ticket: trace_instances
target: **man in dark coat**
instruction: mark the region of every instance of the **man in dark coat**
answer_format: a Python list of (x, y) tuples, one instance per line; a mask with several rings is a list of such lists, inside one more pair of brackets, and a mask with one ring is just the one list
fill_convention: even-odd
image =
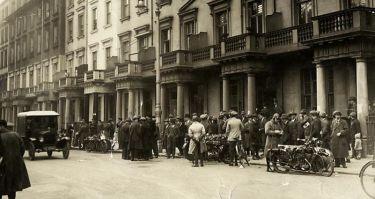
[(330, 149), (330, 145), (331, 133), (330, 135), (331, 129), (331, 122), (328, 120), (327, 115), (326, 113), (322, 112), (321, 114), (320, 112), (321, 124), (321, 131), (322, 147), (325, 148)]
[(124, 124), (123, 122), (121, 128), (119, 128), (119, 132), (121, 132), (123, 136), (123, 138), (121, 141), (119, 138), (119, 143), (122, 143), (123, 148), (122, 153), (122, 159), (128, 160), (129, 158), (129, 150), (128, 148), (130, 136), (130, 127), (131, 121), (130, 119), (126, 119)]
[(321, 140), (320, 132), (321, 130), (321, 122), (319, 118), (319, 113), (316, 111), (310, 111), (311, 119), (311, 135), (312, 137), (317, 138), (320, 140)]
[(312, 129), (311, 120), (309, 116), (307, 114), (306, 110), (301, 110), (300, 115), (300, 134), (299, 138), (307, 140), (311, 138), (312, 134)]
[(152, 147), (153, 134), (150, 129), (149, 121), (144, 117), (142, 117), (140, 118), (142, 130), (142, 134), (143, 152), (143, 157), (145, 160), (149, 160), (152, 155), (151, 153)]
[(177, 120), (177, 125), (179, 130), (179, 134), (176, 137), (176, 146), (178, 149), (181, 157), (182, 155), (183, 157), (183, 148), (185, 137), (185, 132), (187, 131), (187, 127), (185, 126), (184, 121), (182, 118), (178, 117)]
[[(266, 116), (267, 114), (265, 110), (262, 110), (260, 114), (259, 115), (259, 132), (261, 139), (260, 139), (258, 144), (264, 149), (265, 144), (266, 140), (265, 129), (265, 125), (268, 121)], [(263, 153), (263, 157), (265, 153), (265, 152), (264, 150)]]
[(251, 114), (248, 121), (245, 125), (245, 128), (248, 129), (249, 135), (249, 141), (252, 158), (254, 160), (260, 159), (259, 155), (260, 143), (261, 137), (259, 133), (259, 129), (257, 121), (257, 115), (255, 114)]
[(174, 118), (170, 118), (170, 122), (169, 126), (167, 130), (167, 158), (169, 159), (172, 154), (172, 156), (173, 160), (175, 157), (176, 139), (176, 138), (179, 133), (179, 129), (177, 125), (176, 124), (176, 119)]
[(291, 137), (290, 144), (295, 145), (299, 144), (298, 143), (297, 140), (299, 137), (299, 124), (296, 118), (297, 114), (293, 112), (291, 113), (289, 113), (289, 116), (288, 131)]
[(31, 186), (30, 183), (28, 173), (25, 164), (23, 160), (23, 156), (25, 149), (22, 139), (16, 132), (12, 132), (6, 129), (7, 125), (7, 122), (3, 120), (0, 120), (0, 159), (3, 159), (0, 162), (0, 199), (2, 195), (8, 195), (8, 199), (16, 199), (16, 191), (21, 191)]
[(89, 126), (84, 119), (83, 119), (80, 124), (79, 131), (79, 135), (78, 133), (79, 139), (79, 149), (81, 149), (85, 147), (83, 144), (84, 144), (84, 142), (85, 138), (89, 136), (90, 132), (89, 134)]
[(352, 158), (358, 157), (357, 156), (356, 151), (354, 149), (354, 143), (355, 139), (354, 138), (355, 134), (359, 133), (361, 136), (361, 129), (359, 120), (357, 118), (357, 114), (355, 112), (351, 112), (349, 116), (350, 120), (349, 132), (348, 137), (348, 141), (351, 145), (352, 153)]
[(332, 129), (331, 138), (331, 150), (335, 159), (335, 167), (339, 167), (341, 163), (343, 167), (346, 168), (346, 163), (345, 159), (348, 155), (348, 145), (347, 140), (348, 126), (345, 120), (341, 119), (341, 112), (337, 111), (336, 110), (333, 114), (334, 118), (331, 125), (331, 131)]
[(287, 114), (282, 114), (281, 117), (281, 127), (283, 131), (283, 134), (280, 139), (280, 143), (286, 145), (290, 145), (291, 143), (291, 135), (289, 131), (289, 118)]
[(139, 117), (137, 116), (136, 115), (133, 119), (133, 121), (130, 126), (129, 133), (130, 131), (129, 144), (129, 149), (131, 156), (131, 161), (134, 161), (135, 158), (139, 158), (140, 153), (143, 151), (142, 134), (142, 127), (140, 123), (139, 122)]

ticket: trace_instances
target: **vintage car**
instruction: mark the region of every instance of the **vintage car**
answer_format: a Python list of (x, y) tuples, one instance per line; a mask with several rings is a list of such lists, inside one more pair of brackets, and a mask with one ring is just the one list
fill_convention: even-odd
[(63, 157), (65, 159), (69, 158), (70, 146), (70, 138), (64, 133), (58, 133), (58, 118), (59, 114), (53, 111), (30, 111), (26, 112), (22, 112), (18, 114), (17, 119), (16, 129), (22, 138), (28, 151), (29, 156), (30, 160), (35, 160), (35, 153), (43, 152), (47, 152), (49, 158), (52, 156), (53, 151), (62, 151)]

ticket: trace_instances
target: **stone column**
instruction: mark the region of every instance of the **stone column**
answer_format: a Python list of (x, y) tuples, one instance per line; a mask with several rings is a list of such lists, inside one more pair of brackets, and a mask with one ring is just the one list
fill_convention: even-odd
[(136, 89), (134, 91), (134, 114), (138, 116), (140, 115), (139, 112), (139, 91), (140, 90)]
[[(121, 115), (123, 119), (124, 121), (126, 117), (127, 119), (127, 115), (128, 113), (126, 111), (126, 106), (127, 108), (128, 104), (126, 101), (126, 97), (127, 93), (125, 91), (121, 91), (121, 92), (120, 96), (122, 97), (121, 102), (121, 110), (122, 108), (121, 113), (122, 113)], [(128, 117), (130, 117), (129, 115)]]
[(131, 119), (134, 115), (134, 90), (130, 89), (128, 91), (128, 115)]
[(326, 84), (325, 71), (323, 66), (321, 63), (317, 63), (316, 66), (316, 75), (317, 93), (317, 111), (322, 112), (327, 112), (327, 101)]
[(184, 101), (184, 85), (181, 83), (177, 83), (177, 116), (180, 116), (178, 117), (183, 118), (184, 114), (183, 115), (184, 111), (184, 105), (183, 107)]
[(122, 96), (121, 90), (117, 90), (116, 95), (116, 118), (113, 120), (116, 121), (119, 119), (117, 118), (123, 117), (123, 119), (125, 119), (122, 115), (122, 102), (121, 104), (122, 100), (122, 98), (121, 94)]
[(190, 101), (189, 90), (189, 85), (185, 84), (184, 89), (184, 113), (190, 113), (190, 105), (189, 107), (190, 103), (189, 105)]
[(225, 76), (224, 75), (222, 80), (223, 82), (223, 93), (222, 91), (223, 97), (222, 95), (223, 99), (223, 110), (228, 111), (229, 111), (229, 81), (227, 77)]
[(166, 90), (165, 85), (161, 85), (160, 95), (161, 95), (160, 103), (161, 107), (161, 124), (164, 124), (164, 121), (167, 116), (166, 115)]
[(139, 101), (140, 103), (139, 110), (140, 108), (139, 112), (141, 116), (145, 116), (144, 113), (144, 104), (143, 93), (143, 89), (139, 89)]
[(367, 64), (365, 59), (361, 58), (357, 58), (356, 61), (356, 74), (357, 96), (357, 113), (358, 119), (360, 122), (361, 129), (362, 133), (363, 143), (362, 145), (363, 149), (363, 153), (365, 157), (367, 154), (367, 126), (366, 122), (368, 114), (368, 91), (367, 70)]
[(57, 112), (61, 115), (59, 116), (58, 117), (58, 129), (61, 129), (62, 127), (62, 116), (63, 118), (62, 111), (62, 102), (61, 98), (58, 99), (58, 103)]
[(70, 98), (66, 98), (65, 109), (65, 123), (64, 128), (67, 129), (68, 125), (70, 122), (70, 100), (71, 102)]
[(248, 72), (247, 82), (247, 86), (248, 104), (248, 111), (252, 112), (250, 113), (255, 113), (256, 107), (256, 87), (255, 74), (249, 73)]
[(12, 118), (13, 116), (12, 120), (13, 124), (16, 124), (17, 112), (17, 106), (13, 106), (13, 113)]
[(80, 121), (81, 113), (81, 102), (80, 98), (76, 98), (75, 101), (75, 122), (79, 122)]

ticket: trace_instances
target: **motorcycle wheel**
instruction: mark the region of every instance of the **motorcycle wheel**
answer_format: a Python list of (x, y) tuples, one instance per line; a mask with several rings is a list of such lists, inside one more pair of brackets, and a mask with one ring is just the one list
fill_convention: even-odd
[(321, 165), (321, 168), (320, 166), (319, 171), (320, 175), (328, 177), (332, 176), (332, 175), (334, 172), (334, 160), (332, 158), (328, 157), (317, 156), (316, 160), (318, 164), (316, 165)]
[(289, 163), (284, 160), (289, 160), (290, 155), (287, 153), (283, 151), (279, 151), (279, 154), (274, 154), (274, 153), (270, 151), (269, 153), (273, 153), (269, 155), (271, 155), (270, 162), (271, 160), (271, 166), (275, 169), (273, 170), (279, 173), (288, 173), (290, 169), (289, 165), (287, 164)]
[(108, 149), (107, 142), (104, 140), (100, 142), (100, 151), (103, 153), (107, 153), (108, 151)]
[(62, 154), (63, 152), (63, 157), (64, 159), (68, 159), (70, 152), (70, 146), (69, 142), (67, 142), (64, 148)]
[(52, 150), (48, 150), (47, 152), (48, 158), (51, 158), (52, 156), (53, 151)]

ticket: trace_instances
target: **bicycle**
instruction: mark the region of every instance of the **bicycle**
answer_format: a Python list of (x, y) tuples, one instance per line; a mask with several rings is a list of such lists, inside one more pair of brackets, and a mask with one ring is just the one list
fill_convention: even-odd
[(362, 188), (367, 195), (371, 198), (375, 199), (375, 160), (374, 160), (365, 164), (362, 168), (359, 175), (361, 183)]

